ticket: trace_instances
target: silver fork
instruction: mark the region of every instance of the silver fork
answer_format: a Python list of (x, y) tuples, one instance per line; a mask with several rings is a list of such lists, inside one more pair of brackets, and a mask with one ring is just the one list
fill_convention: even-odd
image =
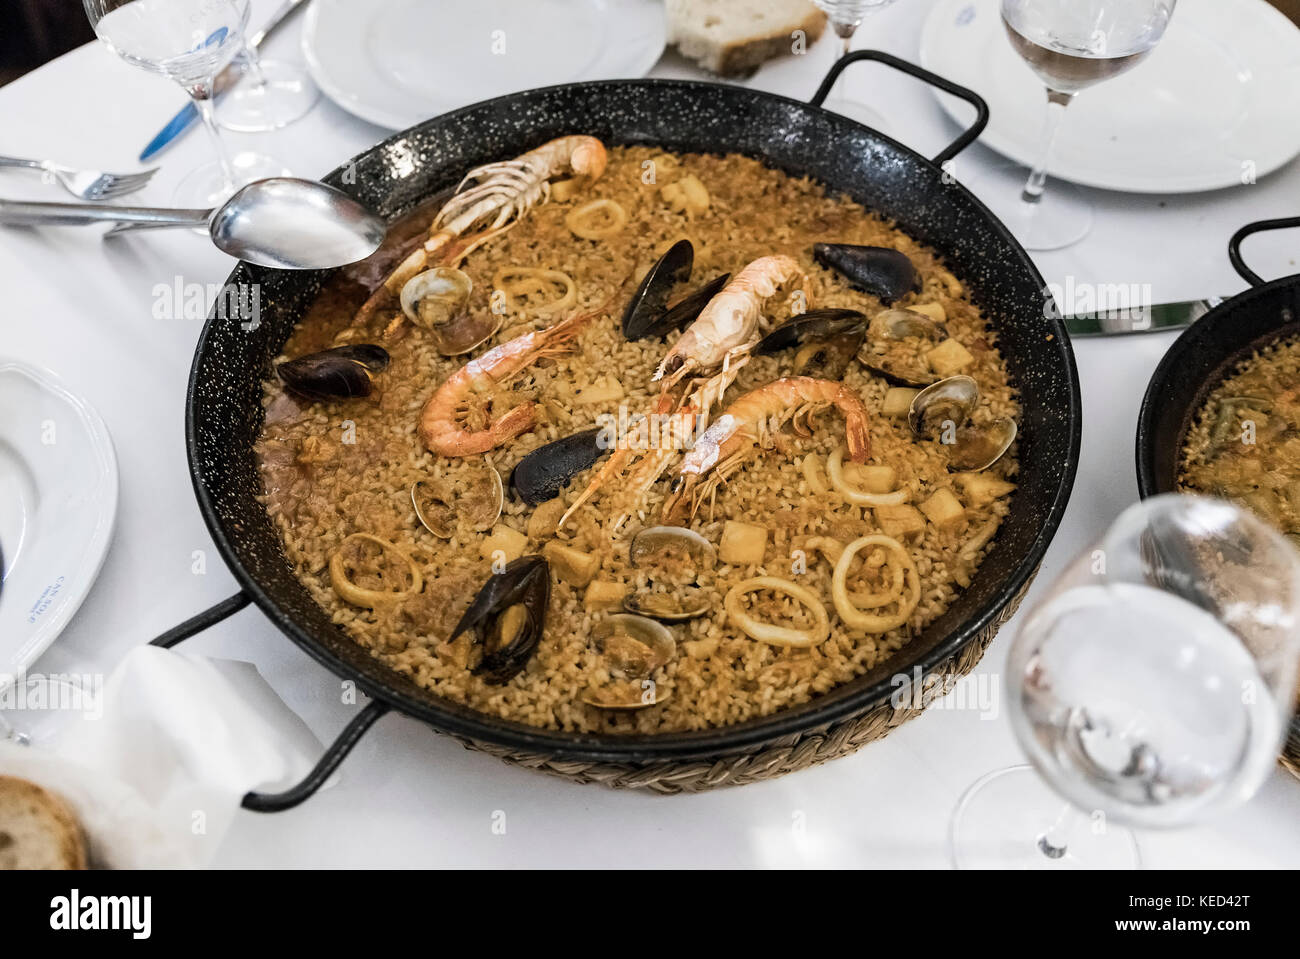
[(110, 199), (126, 195), (144, 187), (157, 171), (157, 167), (136, 173), (122, 174), (91, 170), (80, 170), (52, 162), (0, 156), (0, 167), (22, 168), (39, 170), (56, 178), (67, 191), (82, 200), (95, 201)]

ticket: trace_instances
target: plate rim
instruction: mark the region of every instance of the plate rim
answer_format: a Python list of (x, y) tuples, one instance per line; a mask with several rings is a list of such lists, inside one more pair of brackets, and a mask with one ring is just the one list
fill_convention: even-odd
[[(41, 625), (24, 639), (19, 649), (26, 651), (5, 666), (23, 673), (46, 651), (68, 626), (97, 580), (105, 562), (115, 529), (120, 493), (119, 466), (111, 434), (101, 414), (85, 398), (68, 388), (61, 378), (47, 368), (0, 354), (0, 376), (16, 373), (32, 381), (40, 388), (56, 396), (75, 412), (86, 430), (105, 490), (95, 525), (81, 552), (81, 560), (75, 567), (71, 578), (75, 577), (74, 588), (61, 590), (62, 599)], [(0, 672), (0, 688), (14, 675)]]
[[(410, 117), (358, 99), (344, 91), (333, 79), (313, 42), (319, 26), (320, 12), (326, 4), (311, 2), (307, 9), (300, 37), (299, 46), (310, 75), (322, 92), (336, 105), (345, 111), (367, 122), (392, 131), (405, 130), (431, 118), (487, 98), (481, 97), (452, 105), (420, 117)], [(647, 11), (656, 10), (660, 13), (654, 20), (658, 26), (657, 39), (647, 47), (654, 51), (652, 57), (648, 52), (644, 62), (636, 60), (632, 78), (644, 78), (663, 55), (668, 45), (667, 14), (658, 0), (602, 0), (606, 2), (640, 6)], [(578, 76), (562, 82), (577, 82), (606, 78)]]
[[(1155, 195), (1172, 195), (1215, 191), (1242, 185), (1239, 176), (1214, 175), (1188, 176), (1172, 181), (1166, 178), (1159, 183), (1119, 179), (1115, 176), (1095, 176), (1075, 171), (1054, 169), (1049, 165), (1049, 176), (1081, 186), (1116, 192)], [(961, 3), (976, 4), (980, 0), (939, 0), (931, 8), (922, 25), (918, 47), (918, 57), (923, 67), (943, 73), (934, 63), (933, 40), (943, 28), (941, 24), (942, 14)], [(977, 142), (1004, 158), (1022, 166), (1028, 166), (1019, 151), (991, 129), (986, 129)], [(1235, 0), (1244, 7), (1253, 8), (1259, 16), (1276, 18), (1284, 26), (1300, 34), (1300, 28), (1265, 0)], [(1300, 156), (1300, 125), (1296, 125), (1295, 144), (1287, 155), (1260, 167), (1255, 171), (1256, 178), (1262, 178), (1278, 171)], [(957, 103), (936, 89), (932, 89), (935, 100), (950, 119), (959, 123), (965, 122), (955, 107)]]

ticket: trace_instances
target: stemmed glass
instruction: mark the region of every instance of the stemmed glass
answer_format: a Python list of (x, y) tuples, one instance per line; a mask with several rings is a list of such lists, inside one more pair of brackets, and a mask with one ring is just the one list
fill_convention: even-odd
[[(248, 39), (233, 68), (241, 74), (234, 85), (217, 102), (216, 113), (218, 125), (226, 129), (241, 132), (264, 132), (281, 128), (307, 114), (319, 99), (320, 92), (304, 71), (287, 62), (262, 58), (257, 49), (266, 34), (260, 32)], [(273, 19), (279, 19), (292, 9), (297, 0), (287, 0)]]
[(46, 676), (20, 674), (12, 677), (0, 677), (9, 682), (0, 682), (0, 742), (8, 741), (23, 746), (50, 747), (66, 727), (69, 715), (93, 715), (99, 703), (99, 692), (93, 683), (88, 686), (83, 677), (72, 674), (58, 674)]
[(1066, 110), (1078, 93), (1095, 84), (1128, 71), (1142, 62), (1162, 38), (1178, 0), (1001, 0), (1001, 16), (1012, 47), (1047, 86), (1047, 112), (1039, 155), (1019, 196), (1003, 195), (999, 190), (984, 198), (1027, 250), (1049, 250), (1063, 248), (1081, 240), (1092, 229), (1092, 205), (1077, 187), (1061, 184), (1046, 192), (1047, 171)]
[(1013, 642), (1008, 663), (1009, 710), (1014, 730), (1033, 764), (999, 771), (982, 778), (963, 796), (951, 822), (951, 857), (959, 868), (1119, 868), (1139, 865), (1137, 838), (1119, 823), (1151, 828), (1183, 826), (1248, 800), (1274, 769), (1294, 705), (1300, 649), (1300, 552), (1278, 532), (1227, 501), (1172, 494), (1150, 499), (1125, 511), (1094, 549), (1080, 555), (1033, 610)]
[(174, 196), (175, 205), (186, 208), (207, 208), (219, 205), (240, 186), (257, 179), (288, 174), (283, 164), (252, 151), (230, 155), (226, 150), (213, 114), (214, 79), (240, 52), (249, 15), (249, 0), (83, 0), (87, 14), (100, 39), (129, 63), (173, 79), (190, 94), (216, 149), (217, 159), (188, 173), (177, 186)]
[[(867, 15), (891, 4), (895, 0), (813, 0), (814, 4), (826, 13), (832, 30), (840, 40), (838, 58), (850, 53), (853, 34)], [(841, 114), (878, 130), (884, 130), (888, 123), (880, 113), (860, 102), (844, 98), (834, 98), (823, 104), (825, 108)]]

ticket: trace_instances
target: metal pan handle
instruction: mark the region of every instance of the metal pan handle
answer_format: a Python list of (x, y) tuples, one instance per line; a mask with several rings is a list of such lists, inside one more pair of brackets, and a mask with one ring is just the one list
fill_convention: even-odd
[(940, 166), (963, 150), (981, 134), (988, 123), (989, 109), (984, 99), (972, 90), (957, 84), (921, 67), (886, 52), (874, 50), (861, 50), (846, 54), (834, 64), (809, 102), (812, 106), (821, 106), (844, 69), (853, 62), (867, 60), (879, 62), (914, 77), (968, 102), (976, 108), (977, 116), (974, 122), (946, 148), (931, 160), (936, 166)]
[[(257, 812), (279, 812), (295, 807), (316, 793), (324, 784), (377, 719), (389, 711), (389, 705), (376, 699), (368, 703), (345, 727), (325, 751), (318, 763), (299, 783), (280, 793), (249, 792), (242, 798), (242, 807)], [(225, 619), (249, 605), (250, 597), (241, 591), (156, 637), (150, 644), (164, 648), (170, 648)]]
[(1300, 227), (1300, 216), (1259, 221), (1248, 224), (1236, 232), (1229, 241), (1229, 258), (1234, 268), (1240, 276), (1253, 286), (1263, 285), (1266, 281), (1251, 270), (1245, 263), (1242, 257), (1240, 248), (1243, 241), (1248, 237), (1258, 232)]

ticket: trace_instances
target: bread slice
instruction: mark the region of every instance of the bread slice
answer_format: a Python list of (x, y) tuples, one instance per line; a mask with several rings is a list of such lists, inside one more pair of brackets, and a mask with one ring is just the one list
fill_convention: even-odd
[(821, 36), (826, 20), (825, 15), (806, 0), (666, 0), (669, 38), (684, 56), (694, 60), (710, 71), (726, 76), (741, 75), (752, 71), (767, 60), (794, 52), (794, 31), (802, 30), (809, 45)]
[(63, 801), (39, 786), (24, 779), (0, 775), (0, 870), (57, 870), (86, 868), (86, 848), (80, 825)]

